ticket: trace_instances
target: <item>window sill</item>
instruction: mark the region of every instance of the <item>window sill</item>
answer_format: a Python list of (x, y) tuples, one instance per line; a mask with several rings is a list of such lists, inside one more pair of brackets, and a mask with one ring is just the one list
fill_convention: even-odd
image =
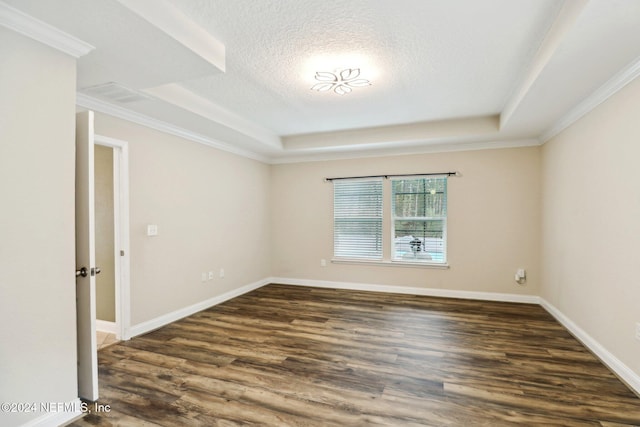
[(416, 268), (439, 269), (449, 269), (449, 264), (435, 263), (417, 262), (395, 261), (388, 260), (380, 261), (375, 261), (356, 259), (337, 259), (333, 258), (330, 263), (336, 264), (357, 265), (367, 265), (389, 267), (401, 267)]

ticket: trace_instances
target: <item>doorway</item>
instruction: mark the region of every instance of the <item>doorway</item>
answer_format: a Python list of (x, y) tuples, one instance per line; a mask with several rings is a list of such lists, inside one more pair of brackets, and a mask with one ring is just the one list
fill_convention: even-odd
[(114, 148), (107, 146), (96, 144), (94, 150), (95, 219), (96, 265), (100, 266), (101, 272), (96, 277), (96, 326), (97, 346), (98, 350), (116, 341), (117, 326), (115, 313), (116, 309), (115, 293), (116, 285), (115, 265), (117, 258), (115, 254), (115, 218), (114, 197), (118, 196), (115, 190), (114, 173)]
[(96, 263), (101, 267), (101, 273), (96, 276), (96, 328), (98, 349), (103, 345), (130, 338), (129, 305), (129, 231), (128, 180), (128, 147), (127, 142), (95, 134), (94, 164), (95, 182), (95, 213)]

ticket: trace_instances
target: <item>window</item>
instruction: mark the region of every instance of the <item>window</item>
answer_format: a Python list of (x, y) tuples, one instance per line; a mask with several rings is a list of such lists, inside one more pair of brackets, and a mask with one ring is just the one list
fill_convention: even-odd
[(392, 179), (391, 183), (392, 191), (392, 260), (399, 261), (435, 263), (446, 263), (447, 197), (447, 177), (442, 177), (399, 179)]
[[(389, 181), (378, 178), (350, 179), (334, 179), (334, 260), (347, 262), (351, 260), (376, 261), (387, 264), (402, 263), (447, 266), (447, 175), (432, 176), (390, 177)], [(383, 202), (386, 197), (392, 197), (385, 209)]]
[(344, 180), (334, 181), (334, 257), (339, 258), (374, 260), (382, 260), (383, 254), (382, 224), (383, 220), (383, 187), (381, 178), (374, 179)]

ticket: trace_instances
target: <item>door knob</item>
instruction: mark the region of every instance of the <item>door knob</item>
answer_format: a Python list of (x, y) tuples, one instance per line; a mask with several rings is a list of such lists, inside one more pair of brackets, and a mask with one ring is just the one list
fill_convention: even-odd
[[(75, 273), (76, 277), (86, 277), (89, 275), (89, 271), (86, 267), (82, 267), (82, 268), (78, 270), (77, 269)], [(91, 268), (90, 272), (91, 276), (95, 276), (101, 272), (101, 271), (100, 267), (93, 267), (95, 268)]]

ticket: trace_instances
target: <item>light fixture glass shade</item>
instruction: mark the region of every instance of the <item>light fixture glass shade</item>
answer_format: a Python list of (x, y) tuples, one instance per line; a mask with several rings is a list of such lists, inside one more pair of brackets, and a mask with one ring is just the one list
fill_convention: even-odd
[(360, 68), (350, 68), (346, 69), (338, 70), (335, 72), (317, 71), (314, 77), (318, 82), (310, 88), (320, 92), (332, 91), (337, 94), (342, 95), (352, 92), (352, 88), (368, 86), (372, 84), (367, 79), (359, 78), (360, 74)]

